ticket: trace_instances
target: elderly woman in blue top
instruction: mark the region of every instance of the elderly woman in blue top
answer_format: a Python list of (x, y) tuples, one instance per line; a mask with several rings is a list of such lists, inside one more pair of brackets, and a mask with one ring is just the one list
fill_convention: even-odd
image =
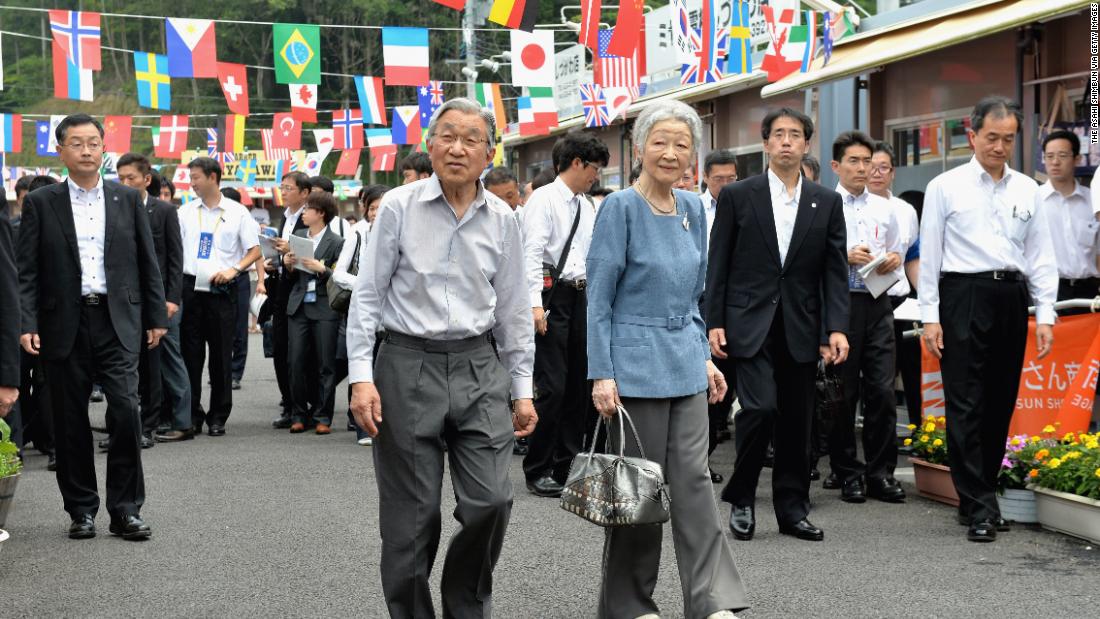
[[(725, 379), (712, 363), (699, 306), (707, 267), (706, 219), (698, 195), (672, 188), (696, 158), (703, 123), (686, 103), (674, 101), (651, 105), (638, 117), (633, 130), (634, 156), (642, 165), (642, 174), (630, 188), (610, 194), (600, 206), (587, 259), (588, 287), (588, 376), (594, 381), (593, 400), (598, 411), (609, 419), (621, 404), (633, 418), (646, 456), (663, 466), (671, 501), (671, 524), (684, 600), (684, 616), (689, 619), (733, 618), (732, 611), (747, 608), (746, 598), (730, 549), (721, 526), (708, 469), (708, 401), (720, 401), (726, 390)], [(655, 616), (658, 610), (652, 598), (660, 562), (662, 525), (607, 528), (598, 617), (630, 619)]]

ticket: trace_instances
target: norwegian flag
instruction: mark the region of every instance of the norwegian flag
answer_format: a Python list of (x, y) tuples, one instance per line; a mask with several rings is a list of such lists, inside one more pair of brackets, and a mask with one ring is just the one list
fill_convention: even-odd
[(709, 71), (702, 68), (707, 64), (706, 53), (703, 47), (701, 35), (698, 30), (693, 30), (690, 35), (690, 39), (695, 58), (693, 63), (681, 65), (681, 84), (690, 84), (716, 82), (722, 79), (725, 62), (728, 52), (728, 35), (729, 29), (724, 28), (718, 30), (716, 44), (716, 57)]
[(607, 49), (612, 37), (613, 30), (601, 30), (598, 37), (599, 49), (594, 65), (594, 82), (603, 87), (631, 87), (640, 85), (640, 71), (644, 62), (644, 45), (637, 46), (634, 56), (628, 58), (608, 54)]
[(273, 136), (273, 129), (261, 129), (261, 139), (264, 156), (264, 159), (269, 161), (288, 160), (292, 159), (291, 153), (291, 149), (287, 148), (276, 148), (272, 146)]
[(579, 85), (579, 89), (585, 118), (585, 127), (600, 127), (609, 125), (611, 121), (608, 114), (607, 105), (607, 101), (603, 94), (602, 89), (598, 84), (589, 84), (585, 83)]
[(101, 71), (101, 39), (100, 14), (91, 12), (56, 10), (49, 10), (49, 18), (53, 39), (64, 51), (69, 60), (77, 69)]

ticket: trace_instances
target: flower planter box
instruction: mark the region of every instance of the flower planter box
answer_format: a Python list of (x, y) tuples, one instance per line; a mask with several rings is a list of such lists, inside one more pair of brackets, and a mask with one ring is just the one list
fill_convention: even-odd
[(1038, 522), (1035, 493), (1031, 490), (1027, 489), (1005, 489), (1003, 494), (998, 494), (997, 500), (1002, 519), (1024, 524)]
[(9, 533), (2, 529), (0, 529), (0, 550), (2, 550), (4, 542), (8, 540), (10, 536)]
[(1029, 486), (1035, 493), (1038, 521), (1044, 528), (1100, 543), (1100, 501), (1040, 487)]
[(11, 507), (14, 497), (15, 490), (20, 476), (20, 474), (0, 478), (0, 527), (5, 526), (7, 516)]
[(930, 463), (922, 459), (910, 457), (910, 461), (914, 467), (915, 484), (919, 494), (929, 499), (957, 507), (959, 503), (959, 498), (954, 486), (949, 467), (937, 464)]

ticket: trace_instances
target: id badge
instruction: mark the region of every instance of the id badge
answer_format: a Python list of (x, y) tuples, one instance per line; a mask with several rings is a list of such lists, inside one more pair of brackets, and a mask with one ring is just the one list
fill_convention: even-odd
[(316, 288), (316, 281), (314, 280), (309, 282), (304, 298), (304, 303), (315, 303), (317, 299)]
[(198, 244), (197, 258), (201, 260), (205, 260), (211, 257), (213, 245), (213, 233), (209, 232), (201, 232)]

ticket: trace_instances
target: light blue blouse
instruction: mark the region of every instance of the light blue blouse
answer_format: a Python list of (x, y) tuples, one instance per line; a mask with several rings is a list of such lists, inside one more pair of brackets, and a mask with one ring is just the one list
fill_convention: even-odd
[(707, 390), (706, 362), (711, 356), (698, 303), (704, 288), (707, 263), (706, 223), (703, 206), (696, 194), (674, 189), (677, 216), (656, 216), (641, 195), (631, 188), (610, 194), (599, 207), (587, 260), (588, 372), (589, 379), (615, 378), (620, 395), (629, 397), (666, 398), (693, 395)]

